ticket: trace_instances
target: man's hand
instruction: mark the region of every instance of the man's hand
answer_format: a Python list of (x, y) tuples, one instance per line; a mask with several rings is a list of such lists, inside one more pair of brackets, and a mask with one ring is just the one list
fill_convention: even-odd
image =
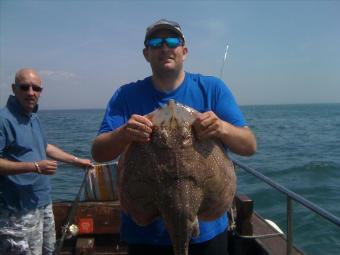
[(231, 124), (218, 118), (214, 112), (210, 111), (206, 112), (197, 114), (197, 119), (194, 121), (193, 126), (196, 132), (198, 139), (216, 138), (220, 140), (233, 152), (240, 155), (245, 156), (250, 156), (256, 152), (256, 139), (254, 135), (251, 130), (247, 127), (238, 127)]
[(112, 160), (119, 156), (126, 147), (133, 141), (142, 142), (146, 143), (150, 141), (153, 125), (151, 121), (147, 117), (135, 114), (130, 117), (127, 123), (116, 129), (110, 132), (103, 133), (96, 137), (92, 147), (92, 155), (94, 160), (98, 162), (103, 162)]
[(91, 161), (92, 160), (80, 158), (74, 157), (74, 159), (72, 163), (73, 165), (78, 167), (81, 168), (85, 169), (89, 167), (93, 167), (93, 165)]
[(199, 139), (213, 138), (217, 138), (221, 139), (221, 137), (223, 133), (223, 121), (217, 117), (215, 113), (211, 111), (207, 111), (209, 112), (200, 113), (197, 117), (193, 124), (196, 134)]
[[(40, 172), (40, 174), (49, 175), (54, 175), (56, 173), (57, 167), (57, 161), (51, 160), (44, 160), (36, 162), (38, 165)], [(39, 169), (35, 169), (38, 171), (35, 171), (39, 173), (38, 170)]]
[(130, 142), (134, 141), (143, 142), (149, 142), (152, 131), (153, 125), (151, 121), (145, 117), (140, 115), (135, 114), (134, 113), (125, 125), (124, 125), (122, 129), (122, 133), (125, 139)]

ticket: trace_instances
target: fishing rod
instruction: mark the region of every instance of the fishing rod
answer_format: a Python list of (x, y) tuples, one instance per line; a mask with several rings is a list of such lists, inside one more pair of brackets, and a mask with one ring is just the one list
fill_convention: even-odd
[(71, 225), (70, 225), (73, 220), (76, 210), (78, 206), (78, 203), (80, 199), (80, 196), (85, 186), (86, 180), (89, 173), (92, 168), (93, 167), (87, 167), (80, 187), (77, 195), (73, 203), (67, 218), (66, 224), (63, 226), (62, 230), (62, 234), (57, 245), (54, 255), (59, 255), (63, 246), (64, 241)]
[(220, 79), (224, 78), (223, 77), (224, 66), (227, 58), (228, 50), (229, 46), (227, 43), (225, 51), (222, 65), (220, 73)]

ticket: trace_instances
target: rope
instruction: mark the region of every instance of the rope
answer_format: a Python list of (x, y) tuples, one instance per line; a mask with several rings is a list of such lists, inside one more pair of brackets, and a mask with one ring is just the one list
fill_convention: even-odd
[(241, 235), (237, 233), (236, 228), (236, 222), (234, 213), (234, 209), (236, 212), (236, 207), (234, 204), (231, 209), (230, 207), (229, 214), (230, 212), (230, 221), (231, 221), (230, 225), (230, 229), (233, 234), (240, 238), (245, 239), (261, 239), (274, 237), (279, 236), (284, 236), (284, 234), (282, 233), (260, 234), (262, 235)]
[(236, 228), (236, 223), (234, 214), (233, 209), (232, 207), (230, 210), (230, 211), (231, 220), (230, 229), (233, 234), (240, 238), (245, 239), (261, 239), (274, 237), (279, 236), (284, 236), (284, 234), (282, 233), (273, 233), (269, 234), (255, 235), (250, 235), (252, 236), (246, 235), (241, 235), (237, 233)]

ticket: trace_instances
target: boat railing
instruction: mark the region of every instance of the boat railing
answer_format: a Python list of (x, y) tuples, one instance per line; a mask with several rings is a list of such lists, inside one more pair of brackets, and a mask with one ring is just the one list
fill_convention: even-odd
[(287, 231), (286, 235), (287, 239), (287, 255), (291, 255), (293, 250), (293, 201), (294, 201), (317, 214), (333, 224), (340, 227), (340, 219), (331, 213), (313, 203), (292, 191), (277, 183), (268, 177), (264, 175), (255, 169), (251, 168), (235, 159), (232, 160), (236, 166), (259, 179), (272, 187), (276, 190), (284, 194), (287, 198), (286, 203), (287, 227)]

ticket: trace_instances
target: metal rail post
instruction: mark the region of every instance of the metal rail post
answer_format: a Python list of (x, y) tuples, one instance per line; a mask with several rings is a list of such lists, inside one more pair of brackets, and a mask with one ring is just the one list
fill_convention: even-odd
[(293, 217), (292, 219), (293, 211), (293, 207), (292, 200), (288, 195), (287, 197), (287, 249), (287, 255), (291, 255), (292, 254), (293, 240)]

